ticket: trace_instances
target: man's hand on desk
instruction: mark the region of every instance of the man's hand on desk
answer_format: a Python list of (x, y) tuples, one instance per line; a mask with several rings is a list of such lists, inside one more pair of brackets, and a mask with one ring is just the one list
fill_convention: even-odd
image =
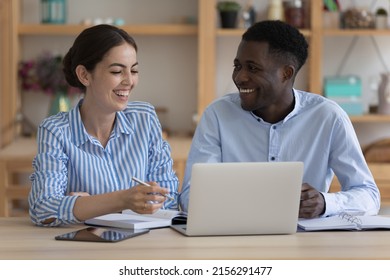
[(323, 195), (314, 188), (305, 182), (302, 186), (301, 191), (301, 197), (299, 213), (299, 218), (312, 218), (317, 217), (325, 212), (325, 201)]

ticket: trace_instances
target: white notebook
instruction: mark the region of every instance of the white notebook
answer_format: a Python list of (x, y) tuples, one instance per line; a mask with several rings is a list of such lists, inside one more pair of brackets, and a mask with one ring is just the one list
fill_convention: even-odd
[(139, 214), (130, 210), (125, 210), (120, 213), (114, 213), (100, 216), (86, 220), (85, 223), (86, 225), (97, 226), (104, 226), (120, 228), (134, 229), (138, 229), (167, 227), (171, 225), (173, 220), (179, 218), (186, 219), (186, 214), (180, 211), (168, 210), (160, 210), (152, 214)]
[(298, 227), (306, 231), (313, 231), (336, 230), (356, 230), (379, 229), (390, 229), (390, 217), (378, 216), (355, 216), (344, 213), (339, 215), (322, 218), (306, 219), (299, 219), (298, 223)]

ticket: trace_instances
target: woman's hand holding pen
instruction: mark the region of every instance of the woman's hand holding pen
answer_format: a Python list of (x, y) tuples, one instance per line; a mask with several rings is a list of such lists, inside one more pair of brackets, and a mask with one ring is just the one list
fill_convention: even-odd
[(131, 188), (127, 190), (128, 194), (126, 197), (128, 208), (138, 213), (143, 214), (151, 214), (155, 212), (161, 208), (167, 197), (163, 196), (168, 194), (168, 190), (159, 186), (154, 182), (149, 182), (147, 186), (143, 184), (138, 185)]
[[(85, 192), (72, 192), (68, 195), (80, 197), (75, 202), (74, 213), (75, 217), (80, 220), (84, 220), (101, 215), (116, 212), (120, 212), (125, 209), (130, 209), (141, 214), (151, 214), (160, 209), (167, 198), (171, 198), (167, 194), (169, 189), (160, 187), (154, 182), (150, 182), (146, 183), (140, 180), (138, 185), (125, 190), (116, 191), (97, 195), (91, 195)], [(96, 207), (97, 205), (101, 205), (101, 207)], [(53, 221), (48, 221), (49, 223)]]
[[(150, 186), (139, 185), (123, 190), (94, 195), (90, 195), (85, 192), (72, 192), (68, 195), (78, 196), (73, 211), (76, 218), (81, 221), (94, 217), (110, 213), (120, 212), (126, 209), (130, 209), (141, 214), (152, 214), (162, 207), (166, 197), (164, 196), (168, 191), (168, 189), (158, 186), (157, 183), (149, 182)], [(54, 220), (49, 220), (46, 222), (50, 223)]]
[(303, 185), (302, 183), (300, 202), (299, 214), (299, 218), (312, 218), (317, 217), (321, 215), (325, 212), (325, 201), (323, 195), (314, 188), (305, 182)]

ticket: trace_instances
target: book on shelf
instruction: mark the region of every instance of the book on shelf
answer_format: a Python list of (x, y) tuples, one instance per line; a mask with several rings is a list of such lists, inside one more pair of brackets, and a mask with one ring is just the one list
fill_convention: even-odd
[(303, 219), (298, 219), (298, 227), (305, 231), (313, 231), (336, 230), (358, 230), (381, 229), (390, 229), (390, 217), (381, 216), (377, 215), (373, 216), (357, 216), (346, 213), (341, 213), (343, 214), (323, 218)]
[(187, 216), (185, 212), (172, 210), (163, 210), (161, 209), (156, 212), (152, 214), (139, 214), (129, 209), (125, 209), (120, 213), (113, 213), (104, 215), (89, 219), (84, 222), (86, 225), (95, 226), (101, 226), (121, 228), (136, 229), (143, 229), (147, 228), (150, 229), (155, 228), (168, 227), (173, 224), (186, 223), (186, 218)]

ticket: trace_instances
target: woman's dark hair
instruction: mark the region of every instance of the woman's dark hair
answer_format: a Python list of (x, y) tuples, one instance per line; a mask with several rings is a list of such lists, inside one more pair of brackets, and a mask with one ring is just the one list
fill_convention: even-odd
[(133, 46), (137, 52), (137, 46), (135, 40), (125, 31), (112, 25), (102, 24), (85, 29), (81, 32), (74, 41), (73, 45), (63, 59), (63, 70), (67, 82), (72, 86), (80, 89), (84, 91), (85, 87), (79, 80), (75, 72), (75, 70), (78, 65), (82, 65), (89, 71), (93, 71), (97, 63), (99, 63), (107, 52), (114, 47), (118, 46), (126, 42), (132, 46)]
[(294, 27), (284, 22), (277, 20), (264, 20), (266, 21), (257, 22), (246, 31), (242, 36), (242, 40), (246, 41), (267, 42), (269, 46), (269, 52), (277, 58), (281, 59), (281, 61), (288, 61), (294, 64), (298, 72), (300, 68), (304, 65), (308, 56), (308, 44), (304, 36)]

